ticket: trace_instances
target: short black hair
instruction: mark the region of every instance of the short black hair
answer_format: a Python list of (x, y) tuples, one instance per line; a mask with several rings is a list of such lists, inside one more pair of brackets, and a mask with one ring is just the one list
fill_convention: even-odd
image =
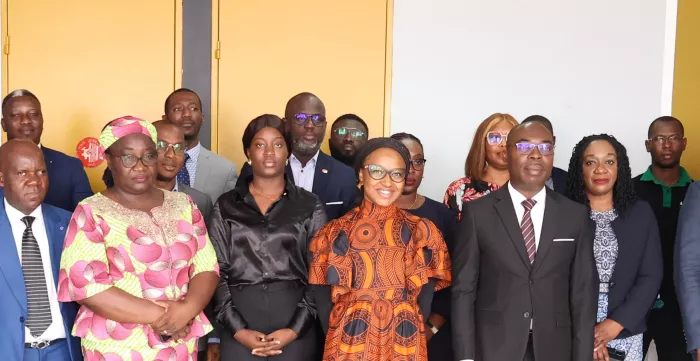
[(242, 144), (244, 152), (247, 157), (247, 152), (251, 145), (255, 135), (265, 127), (269, 127), (278, 130), (282, 135), (284, 137), (287, 148), (289, 154), (291, 154), (291, 146), (290, 137), (286, 134), (283, 120), (276, 115), (268, 114), (264, 114), (253, 119), (247, 126), (244, 131), (242, 138)]
[(575, 147), (572, 153), (569, 165), (566, 190), (570, 199), (579, 203), (589, 206), (589, 201), (586, 193), (585, 184), (583, 177), (583, 158), (585, 150), (593, 141), (600, 140), (608, 141), (616, 151), (618, 172), (616, 182), (613, 189), (613, 206), (618, 213), (622, 215), (629, 205), (635, 202), (637, 198), (626, 148), (613, 136), (606, 134), (599, 134), (584, 137)]
[(11, 92), (7, 95), (4, 98), (1, 105), (2, 109), (4, 109), (6, 105), (11, 99), (19, 97), (25, 97), (23, 96), (29, 97), (35, 100), (40, 104), (40, 102), (37, 96), (30, 91), (25, 89), (16, 89)]
[(531, 115), (524, 119), (520, 124), (524, 124), (530, 122), (536, 122), (540, 123), (546, 127), (552, 134), (552, 135), (554, 134), (553, 129), (553, 127), (551, 121), (547, 118), (541, 115)]
[(360, 123), (365, 129), (365, 132), (368, 136), (369, 130), (368, 126), (365, 121), (355, 114), (348, 113), (340, 116), (332, 123), (331, 127), (334, 127), (336, 123), (340, 122), (339, 121), (347, 119), (356, 121)]
[(164, 106), (164, 114), (167, 114), (168, 112), (169, 103), (171, 99), (175, 94), (187, 92), (194, 94), (199, 104), (200, 109), (202, 108), (202, 104), (201, 99), (198, 94), (194, 91), (190, 89), (186, 88), (180, 88), (174, 91), (166, 98)]
[(658, 123), (665, 122), (675, 122), (680, 126), (681, 130), (681, 135), (684, 136), (684, 127), (681, 121), (678, 119), (672, 116), (661, 116), (652, 121), (648, 129), (648, 138), (651, 138), (651, 135), (653, 127)]
[(408, 139), (412, 140), (418, 143), (423, 150), (424, 150), (424, 148), (419, 138), (418, 138), (412, 134), (403, 132), (399, 132), (392, 135), (391, 134), (391, 138), (401, 141)]

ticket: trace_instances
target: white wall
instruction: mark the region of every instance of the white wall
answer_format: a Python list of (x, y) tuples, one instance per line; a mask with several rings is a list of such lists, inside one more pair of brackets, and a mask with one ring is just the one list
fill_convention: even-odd
[[(541, 114), (552, 120), (557, 138), (556, 166), (566, 169), (574, 145), (585, 135), (604, 132), (615, 135), (629, 150), (633, 173), (641, 173), (649, 162), (643, 144), (649, 122), (663, 113), (670, 113), (670, 92), (672, 88), (674, 36), (666, 37), (667, 29), (675, 35), (675, 6), (667, 21), (667, 0), (430, 0), (395, 0), (391, 131), (411, 132), (422, 140), (428, 161), (421, 192), (440, 201), (447, 185), (463, 174), (464, 163), (475, 129), (480, 122), (494, 112), (508, 112), (520, 121), (530, 114)], [(671, 41), (671, 56), (664, 56), (665, 41)]]

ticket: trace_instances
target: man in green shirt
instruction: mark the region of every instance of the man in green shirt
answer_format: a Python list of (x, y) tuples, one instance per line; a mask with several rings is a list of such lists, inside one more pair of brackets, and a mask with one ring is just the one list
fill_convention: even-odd
[(659, 360), (670, 361), (691, 361), (691, 357), (686, 351), (686, 345), (681, 316), (673, 280), (673, 259), (676, 230), (680, 210), (687, 190), (692, 180), (684, 168), (680, 166), (680, 161), (687, 142), (682, 124), (678, 119), (665, 115), (653, 121), (649, 127), (648, 138), (645, 142), (646, 148), (651, 156), (651, 166), (642, 174), (634, 178), (636, 191), (640, 199), (649, 203), (653, 209), (657, 219), (661, 241), (664, 270), (664, 276), (658, 297), (650, 312), (647, 332), (644, 333), (645, 355), (651, 341), (655, 341)]

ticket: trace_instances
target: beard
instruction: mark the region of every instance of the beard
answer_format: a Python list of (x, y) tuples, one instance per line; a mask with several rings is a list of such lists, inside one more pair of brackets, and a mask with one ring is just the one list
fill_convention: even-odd
[(345, 153), (341, 150), (336, 147), (330, 142), (329, 143), (329, 147), (331, 155), (333, 158), (351, 167), (352, 168), (354, 168), (354, 162), (355, 156), (354, 154), (350, 155), (349, 155)]
[(319, 150), (321, 145), (320, 141), (309, 142), (302, 139), (295, 139), (293, 142), (293, 152), (302, 156), (310, 157), (316, 154)]

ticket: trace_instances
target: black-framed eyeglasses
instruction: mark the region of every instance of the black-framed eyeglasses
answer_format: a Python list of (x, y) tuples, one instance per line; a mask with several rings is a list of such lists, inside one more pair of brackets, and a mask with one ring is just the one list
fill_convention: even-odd
[(131, 168), (135, 167), (140, 160), (145, 166), (152, 166), (157, 164), (158, 158), (158, 153), (147, 153), (140, 157), (133, 155), (128, 154), (122, 155), (115, 155), (115, 157), (119, 158), (122, 164), (126, 168)]
[(423, 158), (424, 159), (414, 159), (410, 161), (410, 167), (417, 171), (423, 170), (426, 162), (428, 160)]
[(365, 136), (365, 132), (361, 130), (356, 128), (344, 127), (340, 127), (338, 128), (333, 130), (333, 134), (334, 134), (340, 137), (344, 137), (348, 135), (353, 138), (362, 138)]
[(683, 140), (683, 137), (679, 135), (673, 134), (675, 135), (667, 136), (656, 136), (648, 140), (655, 143), (659, 144), (663, 144), (668, 142), (674, 144), (678, 143)]
[(550, 143), (544, 143), (536, 144), (528, 142), (519, 142), (514, 145), (519, 153), (519, 154), (524, 155), (529, 155), (533, 152), (536, 147), (542, 156), (548, 156), (553, 154), (554, 152), (555, 145)]
[(400, 168), (389, 170), (379, 165), (375, 164), (370, 164), (365, 166), (362, 168), (366, 169), (370, 177), (375, 180), (381, 180), (385, 178), (388, 174), (391, 180), (396, 183), (400, 183), (405, 181), (406, 177), (406, 168)]
[(172, 144), (166, 142), (161, 140), (156, 143), (156, 149), (158, 153), (163, 154), (167, 153), (168, 149), (172, 148), (175, 154), (179, 155), (183, 155), (185, 153), (186, 149), (186, 145), (182, 143)]
[(487, 133), (487, 137), (486, 137), (488, 144), (493, 145), (497, 145), (507, 141), (508, 133), (502, 133), (495, 131), (491, 131)]
[(314, 114), (298, 113), (293, 116), (293, 120), (295, 124), (302, 126), (306, 125), (310, 120), (314, 126), (318, 127), (323, 126), (326, 122), (326, 117), (320, 114)]

